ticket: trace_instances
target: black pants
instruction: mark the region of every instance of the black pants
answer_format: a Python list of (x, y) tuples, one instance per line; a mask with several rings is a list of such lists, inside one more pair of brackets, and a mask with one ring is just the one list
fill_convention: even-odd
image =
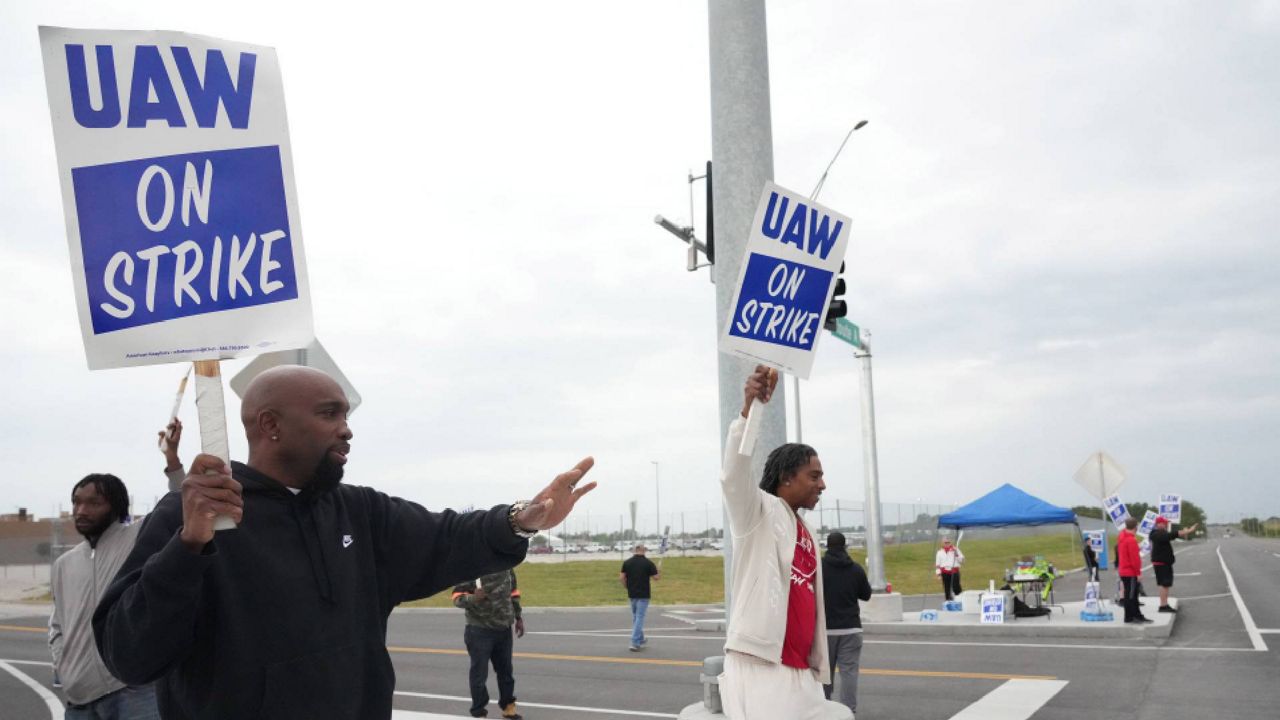
[(946, 600), (951, 600), (962, 592), (960, 582), (960, 573), (958, 570), (953, 573), (942, 573), (940, 576), (942, 583)]
[(470, 658), (469, 682), (472, 700), (470, 712), (473, 717), (485, 717), (490, 697), (486, 685), (488, 673), (488, 665), (492, 663), (497, 680), (500, 708), (515, 702), (513, 670), (512, 666), (513, 636), (511, 628), (495, 629), (466, 625), (464, 633), (465, 644)]
[(1124, 620), (1127, 622), (1141, 618), (1142, 616), (1139, 606), (1138, 590), (1139, 584), (1139, 577), (1121, 577), (1123, 592)]

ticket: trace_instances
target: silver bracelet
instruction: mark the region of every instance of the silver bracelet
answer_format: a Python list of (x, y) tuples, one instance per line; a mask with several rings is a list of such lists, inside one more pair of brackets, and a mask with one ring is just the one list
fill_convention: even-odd
[(538, 534), (538, 529), (528, 530), (521, 527), (517, 523), (516, 518), (522, 511), (531, 506), (532, 502), (525, 500), (520, 500), (511, 505), (507, 515), (507, 519), (512, 532), (517, 536), (526, 539), (532, 538)]

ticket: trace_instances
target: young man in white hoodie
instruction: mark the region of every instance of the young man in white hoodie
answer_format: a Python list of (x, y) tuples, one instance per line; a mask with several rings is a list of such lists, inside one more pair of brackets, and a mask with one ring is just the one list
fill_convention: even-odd
[(734, 551), (730, 621), (725, 646), (725, 670), (719, 681), (725, 716), (731, 720), (809, 720), (821, 717), (826, 704), (822, 684), (830, 682), (821, 569), (816, 545), (797, 510), (814, 508), (825, 486), (822, 467), (815, 450), (807, 445), (788, 443), (770, 452), (759, 486), (751, 478), (751, 457), (737, 453), (752, 400), (768, 403), (777, 382), (777, 372), (759, 365), (746, 382), (742, 415), (729, 425), (720, 480), (733, 535)]

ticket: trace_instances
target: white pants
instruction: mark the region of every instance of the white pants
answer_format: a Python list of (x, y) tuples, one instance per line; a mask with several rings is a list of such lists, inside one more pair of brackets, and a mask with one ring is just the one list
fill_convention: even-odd
[(718, 677), (724, 715), (730, 720), (819, 720), (822, 716), (826, 698), (813, 670), (792, 668), (777, 662), (770, 662), (742, 653), (726, 651), (724, 672)]

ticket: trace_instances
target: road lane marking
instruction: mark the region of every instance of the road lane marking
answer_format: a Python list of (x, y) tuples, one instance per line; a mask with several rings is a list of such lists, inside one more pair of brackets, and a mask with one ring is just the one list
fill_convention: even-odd
[[(563, 710), (592, 713), (662, 718), (677, 718), (676, 714), (606, 708), (599, 708), (530, 702), (525, 700), (518, 700), (518, 706), (522, 708), (534, 708)], [(470, 703), (471, 699), (467, 697), (437, 694), (402, 691), (395, 691), (395, 695), (428, 699), (444, 700)], [(429, 718), (445, 718), (454, 716), (434, 715), (428, 715)], [(394, 714), (392, 720), (397, 720)]]
[(1218, 556), (1229, 587), (1247, 631), (1253, 644), (1254, 649), (1260, 651), (1267, 651), (1267, 646), (1258, 630), (1253, 618), (1246, 607), (1223, 557), (1219, 546), (1216, 550)]
[(48, 627), (42, 627), (24, 626), (0, 624), (0, 630), (39, 633), (48, 633)]
[[(1144, 646), (1050, 643), (967, 642), (961, 641), (923, 641), (864, 639), (865, 644), (949, 646), (1063, 649), (1061, 648), (1080, 649), (1138, 651), (1193, 651), (1216, 652), (1258, 652), (1254, 647), (1155, 646)], [(688, 635), (651, 635), (646, 632), (646, 637), (651, 639), (685, 641), (691, 640), (724, 643), (726, 636), (703, 633)], [(621, 634), (607, 635), (573, 631), (543, 631), (539, 634), (584, 637), (607, 637), (630, 638), (629, 631)], [(1229, 597), (1231, 593), (1224, 593), (1220, 595), (1212, 595), (1176, 599), (1180, 602), (1194, 600)]]
[(1259, 629), (1258, 632), (1264, 634), (1280, 634), (1280, 629)]
[[(652, 665), (702, 668), (704, 662), (670, 659), (597, 656), (522, 652), (515, 652), (512, 657), (527, 659), (550, 660), (581, 662), (596, 662), (618, 664)], [(1052, 676), (1016, 674), (1000, 674), (967, 672), (879, 669), (862, 667), (859, 674), (940, 678), (965, 679), (991, 679), (1000, 680), (1023, 679), (1056, 679)], [(387, 651), (401, 653), (464, 656), (468, 655), (466, 650), (447, 648), (439, 648), (388, 646)]]
[(1222, 598), (1231, 596), (1230, 591), (1225, 593), (1222, 593), (1198, 596), (1184, 597), (1180, 597), (1176, 598), (1180, 603), (1183, 602), (1197, 600)]
[(1195, 571), (1197, 572), (1177, 573), (1177, 578), (1194, 577), (1203, 575), (1203, 573), (1199, 571)]
[(951, 720), (1027, 720), (1067, 685), (1067, 681), (1051, 680), (1016, 680), (1009, 680), (952, 717)]
[(0, 661), (0, 668), (6, 671), (33, 690), (45, 703), (50, 713), (51, 720), (60, 720), (65, 712), (60, 699), (38, 682), (6, 661)]
[[(630, 637), (633, 628), (627, 627), (625, 628), (595, 629), (548, 631), (527, 631), (527, 635), (583, 635), (587, 636), (625, 633), (625, 637)], [(645, 626), (645, 636), (653, 632), (680, 632), (685, 633), (694, 631), (693, 627), (680, 627), (652, 628)]]
[(1148, 651), (1252, 652), (1259, 651), (1252, 647), (1206, 647), (1172, 646), (1112, 645), (1052, 643), (1006, 643), (947, 641), (872, 640), (867, 638), (863, 644), (943, 646), (999, 648), (1040, 649), (1059, 650), (1068, 649), (1093, 650)]
[[(643, 665), (660, 665), (690, 667), (702, 667), (702, 661), (689, 661), (652, 658), (625, 658), (619, 657), (575, 655), (521, 652), (515, 652), (512, 657), (525, 659), (556, 660)], [(429, 654), (467, 656), (467, 650), (443, 648), (388, 646), (388, 652), (419, 654)]]

